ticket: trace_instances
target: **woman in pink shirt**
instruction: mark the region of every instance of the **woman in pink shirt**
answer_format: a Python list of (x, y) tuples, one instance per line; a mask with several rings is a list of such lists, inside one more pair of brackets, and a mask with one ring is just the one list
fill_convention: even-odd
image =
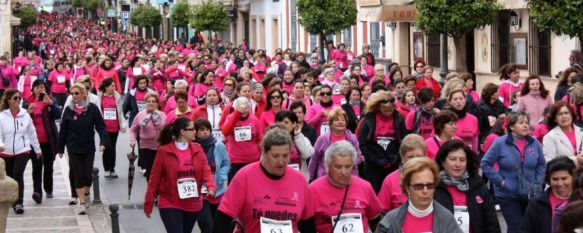
[(552, 105), (553, 101), (550, 96), (548, 90), (546, 90), (542, 81), (538, 75), (532, 75), (527, 78), (521, 91), (521, 95), (518, 99), (518, 104), (517, 111), (525, 111), (529, 115), (531, 128), (532, 129), (536, 128), (537, 124), (544, 118), (544, 110)]
[(440, 170), (440, 180), (435, 191), (434, 197), (435, 201), (441, 204), (446, 208), (454, 215), (459, 226), (463, 232), (484, 233), (501, 232), (496, 211), (494, 207), (495, 201), (487, 186), (483, 181), (479, 174), (478, 155), (465, 145), (463, 141), (457, 140), (452, 140), (445, 143), (437, 155), (436, 162)]
[(448, 99), (449, 110), (453, 111), (457, 115), (458, 119), (456, 126), (456, 131), (455, 136), (463, 140), (474, 152), (478, 152), (478, 138), (479, 134), (478, 121), (476, 117), (467, 111), (467, 101), (465, 92), (461, 89), (456, 89), (449, 92)]
[(289, 109), (293, 102), (302, 102), (308, 108), (312, 106), (313, 102), (310, 98), (310, 97), (305, 94), (305, 87), (304, 82), (297, 80), (299, 81), (294, 81), (293, 86), (293, 90), (292, 95), (285, 100), (283, 104), (283, 108), (285, 109)]
[(453, 215), (439, 203), (433, 200), (435, 189), (440, 180), (439, 170), (435, 162), (428, 158), (413, 158), (404, 164), (402, 170), (400, 187), (404, 193), (408, 196), (409, 200), (400, 207), (387, 213), (380, 222), (375, 232), (380, 233), (409, 232), (425, 232), (448, 233), (462, 233)]
[(373, 66), (368, 64), (367, 59), (365, 56), (362, 56), (358, 59), (360, 59), (360, 63), (362, 71), (364, 71), (365, 74), (369, 80), (372, 80), (374, 76), (374, 68)]
[(197, 86), (193, 89), (195, 90), (192, 96), (196, 98), (197, 99), (201, 99), (206, 95), (206, 91), (210, 88), (213, 88), (217, 86), (214, 83), (215, 73), (211, 70), (204, 70), (199, 76), (196, 84), (194, 85)]
[[(198, 105), (197, 101), (193, 96), (186, 94), (188, 89), (188, 84), (186, 80), (180, 79), (181, 80), (176, 80), (174, 84), (175, 90), (175, 92), (184, 92), (187, 96), (187, 102), (188, 106), (192, 109), (197, 109)], [(169, 97), (165, 104), (163, 111), (168, 115), (174, 110), (176, 109), (177, 105), (177, 101), (174, 96), (170, 96), (172, 97)]]
[(313, 105), (309, 108), (305, 118), (307, 123), (311, 125), (316, 128), (318, 135), (322, 134), (329, 131), (330, 127), (327, 122), (327, 118), (326, 114), (333, 108), (333, 104), (331, 96), (332, 96), (332, 88), (327, 85), (323, 85), (321, 88), (319, 93), (320, 99), (319, 103)]
[(516, 64), (508, 63), (510, 64), (503, 65), (500, 69), (498, 73), (500, 74), (500, 79), (502, 82), (499, 90), (500, 100), (504, 103), (505, 107), (510, 107), (512, 100), (512, 94), (516, 91), (521, 90), (524, 84), (519, 82), (520, 74), (520, 70)]
[(282, 98), (283, 94), (282, 91), (275, 89), (276, 90), (271, 90), (267, 95), (266, 97), (267, 101), (265, 108), (260, 117), (260, 126), (259, 128), (261, 132), (265, 132), (265, 130), (268, 126), (273, 124), (275, 121), (275, 114), (280, 111), (282, 110)]
[(105, 127), (110, 139), (111, 146), (106, 148), (102, 155), (105, 174), (105, 178), (118, 178), (118, 176), (115, 172), (116, 152), (116, 145), (119, 132), (125, 133), (127, 128), (126, 123), (127, 122), (124, 116), (121, 106), (123, 101), (120, 94), (116, 90), (116, 84), (112, 78), (106, 78), (100, 83), (98, 95), (105, 124)]
[(167, 114), (166, 123), (166, 124), (170, 124), (171, 123), (178, 118), (184, 118), (193, 119), (194, 112), (195, 108), (191, 108), (188, 104), (187, 100), (188, 96), (185, 92), (181, 91), (177, 91), (174, 95), (173, 98), (175, 98), (176, 106), (176, 108), (172, 110)]
[(22, 95), (21, 93), (23, 99), (27, 99), (31, 96), (33, 95), (32, 90), (33, 82), (38, 79), (37, 78), (37, 77), (31, 75), (31, 71), (29, 66), (23, 68), (23, 75), (21, 75), (18, 81), (17, 86), (18, 91), (22, 93)]
[(402, 95), (400, 96), (397, 110), (402, 116), (405, 119), (411, 111), (415, 112), (418, 108), (417, 103), (417, 99), (415, 91), (412, 89), (408, 89), (404, 90)]
[(294, 77), (291, 69), (287, 68), (284, 72), (282, 83), (282, 89), (288, 92), (289, 93), (293, 93), (294, 85)]
[(101, 86), (100, 84), (103, 80), (107, 78), (111, 78), (114, 80), (116, 87), (116, 91), (121, 94), (122, 89), (117, 72), (117, 71), (114, 67), (112, 59), (106, 58), (100, 67), (94, 80), (94, 85), (97, 87)]
[(434, 116), (433, 121), (433, 126), (435, 135), (425, 140), (427, 147), (427, 156), (434, 160), (437, 154), (441, 147), (444, 143), (453, 139), (456, 131), (457, 123), (458, 118), (456, 114), (448, 110), (444, 110)]
[[(402, 165), (399, 170), (394, 171), (387, 176), (384, 180), (381, 188), (378, 194), (378, 197), (384, 212), (387, 212), (397, 208), (407, 201), (408, 197), (401, 189), (400, 184), (401, 181)], [(399, 151), (402, 163), (401, 165), (406, 163), (409, 160), (413, 158), (426, 156), (426, 147), (422, 137), (416, 134), (408, 134), (403, 140), (400, 146)]]
[(49, 84), (51, 91), (51, 95), (56, 98), (59, 105), (59, 106), (63, 106), (67, 98), (67, 88), (66, 81), (68, 80), (66, 72), (64, 70), (64, 64), (60, 63), (58, 63), (53, 71), (49, 74), (49, 79), (48, 77)]
[(379, 219), (382, 210), (381, 205), (374, 192), (371, 185), (365, 180), (359, 177), (352, 175), (352, 167), (356, 166), (357, 156), (355, 148), (347, 141), (342, 141), (332, 144), (326, 151), (325, 156), (327, 174), (312, 182), (309, 186), (311, 204), (314, 209), (314, 217), (317, 232), (336, 232), (341, 229), (345, 229), (348, 227), (355, 232), (366, 232), (373, 231), (376, 226), (374, 225)]
[(159, 110), (158, 111), (159, 101), (159, 96), (155, 93), (148, 93), (145, 97), (146, 108), (138, 113), (134, 119), (133, 123), (130, 130), (130, 147), (133, 149), (139, 140), (138, 152), (143, 162), (143, 167), (146, 171), (144, 174), (147, 180), (149, 180), (151, 169), (153, 165), (158, 147), (159, 146), (156, 140), (159, 132), (163, 127), (166, 120), (166, 114)]

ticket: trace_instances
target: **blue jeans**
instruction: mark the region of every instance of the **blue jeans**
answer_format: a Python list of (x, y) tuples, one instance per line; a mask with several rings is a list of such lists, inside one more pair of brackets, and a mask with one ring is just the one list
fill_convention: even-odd
[(500, 197), (496, 197), (496, 201), (497, 200), (500, 206), (501, 211), (507, 224), (507, 232), (519, 232), (523, 217), (524, 214), (528, 205), (528, 201), (524, 201), (514, 198)]

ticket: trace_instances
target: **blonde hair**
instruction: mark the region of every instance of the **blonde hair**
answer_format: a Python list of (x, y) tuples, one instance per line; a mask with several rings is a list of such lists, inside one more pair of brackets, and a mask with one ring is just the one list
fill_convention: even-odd
[(336, 107), (334, 108), (328, 112), (327, 119), (329, 125), (331, 126), (333, 122), (334, 121), (338, 119), (339, 117), (343, 117), (344, 118), (346, 122), (348, 122), (348, 118), (346, 112), (342, 109), (340, 107)]
[(84, 95), (86, 95), (88, 90), (86, 88), (83, 84), (79, 83), (77, 83), (73, 84), (70, 88), (70, 91), (73, 92), (73, 89), (77, 88), (78, 90), (79, 88), (80, 93)]
[(417, 148), (420, 148), (423, 152), (424, 156), (426, 153), (426, 146), (425, 142), (423, 138), (417, 134), (409, 134), (403, 139), (399, 148), (399, 152), (401, 156), (410, 151), (412, 151)]
[(465, 87), (465, 82), (463, 79), (459, 78), (454, 78), (449, 80), (447, 80), (442, 89), (441, 97), (444, 98), (448, 97), (451, 91), (458, 89), (462, 89), (463, 90), (464, 85)]
[(579, 83), (575, 83), (570, 91), (570, 99), (571, 103), (576, 104), (581, 104), (579, 103), (583, 102), (583, 84)]
[(433, 175), (433, 184), (438, 185), (440, 180), (439, 169), (436, 163), (431, 159), (427, 157), (417, 157), (409, 160), (404, 164), (401, 170), (401, 179), (400, 186), (404, 194), (409, 195), (407, 188), (410, 184), (412, 176), (416, 173), (423, 172), (421, 171), (429, 170)]
[(145, 102), (146, 101), (150, 98), (155, 98), (158, 103), (160, 102), (159, 97), (159, 95), (155, 92), (149, 92), (151, 93), (147, 93), (144, 98)]
[(457, 88), (459, 89), (454, 89), (450, 90), (447, 96), (447, 100), (450, 101), (452, 100), (452, 96), (457, 93), (462, 93), (465, 98), (466, 96), (465, 90)]
[(384, 100), (393, 98), (394, 100), (394, 96), (392, 92), (386, 91), (382, 91), (382, 90), (376, 92), (370, 96), (366, 104), (365, 108), (363, 112), (366, 114), (366, 113), (377, 112), (379, 109), (381, 104)]

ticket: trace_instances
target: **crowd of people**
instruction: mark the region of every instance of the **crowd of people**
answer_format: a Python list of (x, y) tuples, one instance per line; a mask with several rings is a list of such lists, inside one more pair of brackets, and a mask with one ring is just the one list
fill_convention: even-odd
[[(198, 37), (185, 43), (141, 38), (133, 34), (118, 34), (82, 17), (40, 13), (38, 22), (23, 32), (31, 48), (12, 58), (0, 56), (0, 110), (0, 155), (6, 162), (7, 174), (19, 182), (19, 199), (12, 207), (17, 214), (23, 214), (23, 175), (28, 159), (32, 160), (34, 189), (32, 199), (39, 205), (44, 198), (52, 198), (52, 170), (54, 158), (66, 155), (69, 161), (72, 205), (78, 205), (80, 214), (85, 214), (90, 205), (91, 172), (96, 156), (102, 158), (106, 179), (116, 179), (116, 154), (127, 152), (115, 150), (119, 134), (129, 133), (130, 146), (139, 152), (139, 165), (148, 181), (143, 212), (149, 217), (156, 205), (167, 232), (191, 232), (196, 222), (203, 232), (232, 232), (234, 228), (243, 228), (249, 232), (473, 232), (502, 232), (495, 208), (500, 208), (509, 232), (570, 232), (583, 229), (583, 132), (583, 74), (576, 62), (562, 73), (553, 99), (539, 76), (531, 74), (521, 83), (519, 66), (509, 63), (500, 68), (500, 84), (487, 83), (478, 95), (471, 74), (450, 73), (442, 86), (433, 76), (434, 68), (416, 60), (409, 76), (397, 62), (386, 67), (376, 63), (368, 45), (358, 57), (345, 45), (327, 44), (327, 57), (279, 49), (272, 54), (249, 48), (244, 41), (238, 46), (214, 40), (207, 44)], [(99, 136), (99, 148), (95, 146), (95, 131)], [(575, 50), (573, 60), (581, 58)]]

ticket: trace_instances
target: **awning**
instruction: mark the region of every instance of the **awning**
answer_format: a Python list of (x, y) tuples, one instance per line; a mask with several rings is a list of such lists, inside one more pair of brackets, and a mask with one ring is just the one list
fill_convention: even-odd
[(359, 0), (358, 3), (359, 8), (358, 9), (359, 16), (361, 21), (366, 21), (379, 22), (383, 21), (402, 22), (412, 22), (416, 21), (416, 10), (413, 0)]
[(503, 6), (503, 9), (527, 9), (528, 7), (528, 2), (525, 0), (497, 0), (497, 2)]

